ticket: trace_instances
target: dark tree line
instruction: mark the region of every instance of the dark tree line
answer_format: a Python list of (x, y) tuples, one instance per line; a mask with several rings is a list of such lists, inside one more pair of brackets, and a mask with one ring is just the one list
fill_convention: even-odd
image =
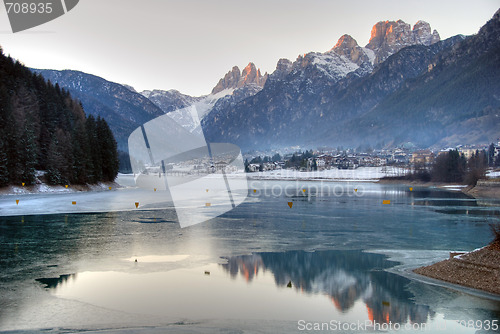
[(450, 150), (450, 151), (439, 154), (430, 168), (422, 164), (416, 164), (411, 172), (403, 177), (403, 179), (414, 180), (418, 180), (426, 182), (430, 181), (450, 183), (464, 183), (470, 185), (475, 185), (479, 179), (485, 178), (486, 170), (488, 166), (488, 156), (486, 151), (477, 151), (468, 159), (457, 150)]
[(416, 180), (426, 182), (432, 181), (436, 182), (453, 183), (463, 183), (469, 185), (475, 186), (478, 180), (486, 178), (486, 171), (489, 166), (495, 166), (498, 162), (500, 166), (500, 155), (496, 156), (493, 143), (488, 150), (478, 150), (468, 159), (456, 149), (439, 154), (432, 165), (428, 166), (422, 163), (414, 165), (410, 173), (399, 177), (389, 177), (392, 179)]
[(101, 181), (113, 181), (118, 173), (118, 156), (116, 142), (108, 125), (104, 119), (86, 115), (80, 102), (72, 98), (68, 91), (46, 81), (41, 75), (35, 74), (18, 62), (9, 57), (4, 56), (0, 48), (0, 186), (23, 183), (32, 185), (36, 180), (36, 170), (46, 171), (47, 181), (51, 184), (78, 184), (95, 183)]
[(488, 153), (483, 150), (478, 150), (468, 159), (457, 150), (451, 150), (441, 154), (436, 158), (430, 174), (433, 181), (440, 182), (464, 183), (470, 185), (475, 185), (479, 179), (485, 178), (486, 170), (488, 166)]
[(252, 164), (260, 164), (259, 171), (263, 171), (263, 165), (264, 163), (277, 162), (282, 160), (281, 154), (277, 153), (272, 156), (273, 157), (268, 156), (264, 156), (264, 158), (263, 159), (260, 155), (254, 158), (249, 162), (247, 158), (244, 163), (246, 173), (247, 172), (249, 172), (249, 165)]
[(301, 153), (294, 153), (290, 159), (285, 162), (285, 168), (298, 168), (296, 169), (303, 167), (303, 168), (307, 167), (307, 160), (310, 158), (314, 157), (313, 151), (312, 149), (308, 151), (307, 150)]

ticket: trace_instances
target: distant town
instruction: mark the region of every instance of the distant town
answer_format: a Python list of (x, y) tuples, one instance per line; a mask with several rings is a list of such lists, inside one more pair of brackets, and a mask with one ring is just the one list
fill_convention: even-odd
[(497, 142), (489, 145), (462, 145), (435, 150), (428, 149), (422, 150), (414, 148), (410, 145), (395, 148), (383, 149), (359, 148), (355, 149), (333, 148), (319, 148), (315, 150), (300, 151), (300, 148), (291, 148), (297, 151), (293, 153), (270, 152), (251, 152), (245, 155), (245, 172), (255, 172), (285, 169), (301, 171), (318, 171), (332, 169), (355, 169), (359, 167), (369, 167), (392, 166), (409, 167), (413, 166), (428, 167), (433, 165), (439, 156), (452, 151), (456, 151), (467, 160), (477, 155), (484, 155), (486, 165), (490, 167), (500, 167), (500, 137)]

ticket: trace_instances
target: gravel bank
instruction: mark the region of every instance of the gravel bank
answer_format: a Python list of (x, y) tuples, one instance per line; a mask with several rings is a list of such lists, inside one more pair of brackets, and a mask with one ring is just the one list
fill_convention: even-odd
[(500, 295), (500, 243), (494, 243), (475, 251), (454, 257), (431, 265), (415, 269), (414, 272), (418, 274), (448, 282), (461, 285), (472, 288), (481, 290)]

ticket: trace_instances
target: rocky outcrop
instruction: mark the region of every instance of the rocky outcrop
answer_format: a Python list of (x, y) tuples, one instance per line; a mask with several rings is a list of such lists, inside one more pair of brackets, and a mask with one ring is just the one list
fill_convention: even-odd
[(162, 90), (153, 90), (151, 91), (147, 90), (140, 93), (146, 97), (166, 113), (179, 109), (187, 107), (201, 100), (204, 97), (194, 97), (187, 95), (183, 94), (176, 90), (170, 90), (166, 91)]
[(278, 80), (282, 80), (291, 72), (293, 64), (290, 60), (282, 58), (278, 62), (275, 70), (270, 76), (270, 78)]
[(241, 77), (237, 85), (237, 89), (247, 85), (254, 84), (260, 87), (263, 87), (268, 76), (266, 72), (265, 76), (261, 75), (260, 69), (257, 69), (253, 63), (249, 63), (243, 70), (241, 76)]
[(241, 88), (248, 85), (254, 85), (263, 88), (268, 76), (266, 72), (265, 76), (261, 74), (260, 69), (257, 69), (254, 64), (250, 62), (241, 73), (238, 66), (234, 66), (217, 84), (212, 90), (212, 94), (216, 94), (226, 89), (232, 89)]
[(412, 32), (414, 36), (416, 44), (420, 44), (428, 46), (435, 43), (440, 41), (440, 37), (437, 31), (435, 29), (431, 34), (431, 28), (430, 24), (424, 21), (418, 21), (414, 26)]
[(430, 24), (424, 21), (418, 21), (411, 30), (411, 25), (401, 20), (396, 21), (381, 21), (375, 24), (372, 29), (370, 41), (366, 46), (366, 48), (373, 50), (375, 54), (375, 59), (374, 64), (376, 65), (382, 62), (390, 56), (405, 47), (413, 45), (423, 45), (428, 46), (441, 40), (436, 30), (432, 34)]
[[(367, 48), (362, 48), (349, 36), (343, 36), (332, 50), (324, 53), (312, 52), (298, 57), (289, 73), (287, 64), (282, 80), (273, 80), (274, 73), (260, 92), (235, 104), (210, 113), (202, 122), (206, 138), (213, 142), (232, 142), (245, 149), (263, 149), (296, 146), (307, 147), (344, 145), (354, 147), (363, 143), (381, 147), (411, 142), (418, 147), (429, 147), (446, 140), (452, 145), (484, 141), (497, 135), (500, 120), (497, 115), (500, 110), (498, 95), (500, 28), (500, 16), (496, 15), (477, 34), (469, 37), (457, 36), (436, 43), (437, 33), (432, 33), (429, 24), (420, 21), (413, 28), (402, 21), (378, 23), (373, 30), (373, 35)], [(367, 66), (362, 51), (369, 57), (366, 49), (373, 51), (374, 65)]]
[[(331, 50), (337, 54), (345, 57), (355, 64), (360, 65), (364, 63), (370, 62), (370, 58), (368, 56), (366, 51), (361, 47), (357, 44), (356, 40), (349, 35), (345, 34), (340, 38), (336, 44)], [(368, 50), (369, 52), (372, 50)]]

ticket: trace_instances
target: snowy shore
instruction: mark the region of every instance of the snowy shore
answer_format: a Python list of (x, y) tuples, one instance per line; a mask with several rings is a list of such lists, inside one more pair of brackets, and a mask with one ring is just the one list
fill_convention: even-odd
[(260, 180), (294, 180), (306, 181), (321, 180), (342, 181), (375, 182), (385, 177), (403, 176), (407, 170), (399, 167), (361, 167), (356, 169), (333, 169), (318, 171), (305, 172), (290, 170), (282, 170), (266, 171), (247, 174), (249, 179)]

